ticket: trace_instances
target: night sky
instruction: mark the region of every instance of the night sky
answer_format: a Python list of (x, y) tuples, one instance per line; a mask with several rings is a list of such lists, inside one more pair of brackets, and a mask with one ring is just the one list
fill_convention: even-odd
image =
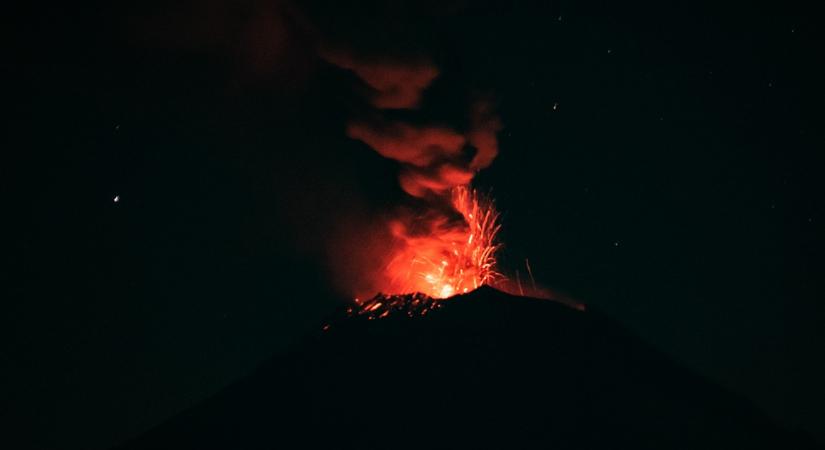
[[(0, 420), (31, 448), (105, 448), (137, 434), (213, 394), (314, 330), (348, 299), (338, 291), (332, 268), (348, 258), (347, 252), (330, 244), (339, 231), (365, 222), (404, 198), (397, 184), (398, 165), (345, 136), (345, 123), (363, 101), (358, 78), (318, 57), (312, 45), (315, 26), (346, 42), (413, 47), (430, 55), (442, 71), (424, 97), (432, 120), (452, 122), (472, 91), (493, 95), (502, 123), (498, 159), (476, 177), (475, 185), (495, 198), (503, 219), (501, 262), (509, 271), (522, 270), (527, 257), (537, 281), (602, 311), (686, 367), (748, 399), (787, 428), (807, 430), (825, 443), (825, 304), (823, 300), (825, 124), (825, 66), (821, 25), (806, 2), (607, 2), (412, 2), (404, 22), (421, 40), (399, 43), (374, 38), (385, 15), (401, 10), (405, 2), (301, 2), (301, 7), (257, 0), (212, 2), (137, 2), (86, 8), (39, 6), (8, 12), (3, 63), (5, 110), (2, 174), (6, 269), (2, 273), (4, 311), (0, 316)], [(312, 22), (295, 21), (296, 9)]]

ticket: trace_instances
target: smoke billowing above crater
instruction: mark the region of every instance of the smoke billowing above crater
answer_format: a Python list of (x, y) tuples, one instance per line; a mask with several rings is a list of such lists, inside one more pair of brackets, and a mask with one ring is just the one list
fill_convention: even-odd
[[(462, 52), (448, 43), (448, 28), (455, 13), (469, 8), (461, 2), (374, 1), (345, 4), (338, 2), (249, 1), (234, 5), (226, 3), (182, 4), (178, 13), (193, 16), (191, 31), (164, 26), (163, 18), (148, 16), (143, 36), (148, 43), (165, 40), (170, 47), (186, 47), (225, 56), (235, 67), (234, 85), (253, 77), (258, 87), (270, 80), (278, 97), (308, 110), (308, 117), (319, 122), (300, 124), (290, 144), (286, 137), (275, 151), (285, 153), (273, 169), (272, 182), (281, 185), (278, 205), (297, 251), (323, 260), (337, 289), (350, 296), (420, 291), (438, 298), (472, 290), (499, 277), (495, 262), (498, 215), (491, 200), (479, 196), (472, 184), (477, 173), (493, 164), (499, 151), (497, 134), (502, 128), (490, 90), (481, 87), (461, 63)], [(360, 164), (370, 152), (386, 159), (389, 164)], [(298, 96), (291, 93), (297, 85), (313, 106), (299, 106)], [(356, 180), (384, 180), (389, 174), (398, 180), (394, 186)], [(270, 18), (271, 32), (262, 34), (264, 18)], [(202, 32), (206, 28), (220, 31), (214, 35)], [(376, 197), (394, 201), (373, 202)]]
[[(372, 254), (368, 258), (379, 260), (379, 277), (366, 286), (349, 286), (349, 292), (397, 294), (420, 292), (440, 298), (472, 290), (496, 278), (495, 258), (498, 215), (490, 201), (480, 198), (471, 186), (475, 174), (492, 163), (498, 152), (497, 134), (501, 125), (489, 100), (479, 98), (466, 105), (463, 117), (458, 119), (467, 126), (459, 128), (437, 120), (428, 120), (428, 111), (421, 100), (441, 72), (425, 48), (411, 49), (408, 44), (424, 27), (402, 22), (408, 15), (391, 15), (385, 20), (369, 22), (352, 41), (320, 39), (318, 53), (328, 63), (355, 75), (354, 89), (362, 94), (365, 104), (354, 113), (346, 126), (346, 136), (362, 142), (380, 155), (397, 162), (399, 186), (410, 198), (388, 212), (385, 224), (391, 235), (390, 251)], [(368, 251), (375, 246), (363, 240), (380, 239), (380, 235), (356, 237), (363, 245), (350, 246), (352, 252)], [(349, 255), (333, 255), (350, 263)], [(388, 46), (381, 48), (372, 42), (380, 42)], [(393, 12), (409, 12), (405, 7)], [(333, 267), (342, 263), (332, 260)]]

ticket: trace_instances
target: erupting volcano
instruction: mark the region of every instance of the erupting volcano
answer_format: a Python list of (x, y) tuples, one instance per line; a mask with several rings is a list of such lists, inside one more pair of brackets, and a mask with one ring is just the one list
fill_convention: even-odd
[[(94, 156), (118, 166), (101, 178), (124, 196), (104, 210), (98, 205), (115, 196), (90, 197), (101, 183), (82, 182), (75, 190), (84, 196), (57, 195), (61, 184), (47, 183), (35, 189), (34, 220), (20, 235), (37, 237), (62, 253), (44, 264), (60, 269), (93, 234), (96, 252), (72, 275), (88, 278), (90, 305), (77, 310), (92, 323), (106, 316), (110, 297), (134, 299), (112, 316), (138, 316), (133, 322), (104, 322), (86, 330), (69, 321), (45, 322), (73, 347), (111, 329), (87, 356), (118, 356), (111, 365), (76, 366), (60, 352), (52, 365), (67, 393), (65, 412), (87, 397), (82, 380), (104, 386), (96, 406), (107, 412), (126, 399), (123, 430), (139, 430), (191, 401), (192, 406), (119, 446), (119, 450), (424, 449), (816, 450), (807, 436), (779, 426), (741, 393), (758, 391), (758, 381), (778, 381), (781, 367), (814, 368), (812, 346), (790, 347), (809, 333), (786, 333), (784, 297), (803, 292), (771, 284), (762, 303), (753, 303), (739, 282), (776, 275), (789, 252), (776, 234), (766, 246), (751, 246), (751, 237), (779, 230), (782, 212), (807, 245), (810, 237), (795, 212), (782, 200), (807, 184), (788, 156), (749, 161), (745, 151), (722, 151), (753, 140), (731, 131), (727, 113), (751, 114), (760, 105), (794, 106), (791, 71), (765, 71), (762, 62), (739, 73), (727, 62), (751, 29), (772, 28), (769, 47), (790, 48), (811, 36), (808, 25), (788, 19), (728, 23), (699, 9), (598, 2), (368, 0), (363, 2), (268, 0), (223, 8), (209, 0), (194, 26), (222, 53), (214, 62), (184, 35), (176, 45), (197, 50), (186, 57), (164, 50), (156, 60), (187, 71), (164, 76), (166, 65), (134, 66), (145, 52), (113, 53), (124, 69), (89, 77), (68, 58), (36, 59), (38, 70), (68, 66), (61, 88), (81, 79), (105, 83), (86, 114), (66, 119), (72, 97), (20, 90), (34, 102), (23, 113), (51, 102), (59, 108), (47, 118), (94, 128), (69, 142), (60, 134), (44, 143), (101, 143), (103, 151), (82, 151), (68, 168), (80, 170)], [(76, 281), (62, 273), (53, 280), (35, 273), (11, 287), (24, 294), (37, 282), (55, 286), (57, 313), (71, 309), (85, 290), (63, 295), (62, 286)], [(806, 410), (790, 411), (796, 400), (780, 396), (809, 392), (767, 384), (768, 394), (753, 397), (800, 422)], [(225, 94), (203, 72), (225, 60), (262, 67), (253, 78), (222, 68), (215, 77), (232, 81)], [(559, 283), (594, 302), (591, 309), (536, 284), (533, 268)], [(715, 27), (731, 38), (718, 54), (687, 45), (669, 26), (685, 20), (688, 41), (716, 43)], [(93, 219), (56, 234), (52, 219), (78, 210)], [(737, 201), (753, 212), (729, 221), (707, 220)], [(39, 375), (40, 359), (14, 350), (6, 359)], [(766, 255), (727, 278), (724, 265), (754, 253)], [(155, 91), (148, 106), (129, 90), (109, 89), (110, 83)], [(763, 322), (774, 328), (729, 338), (773, 314), (784, 318)], [(217, 28), (211, 19), (226, 12), (245, 22)], [(26, 411), (41, 412), (23, 401), (36, 389), (15, 385)], [(18, 263), (27, 269), (45, 253), (36, 248)], [(753, 222), (753, 232), (727, 245), (728, 236)], [(151, 22), (152, 36), (175, 27), (160, 19)], [(707, 156), (691, 157), (694, 143), (709, 143)], [(123, 121), (124, 132), (109, 133), (106, 123)], [(778, 84), (770, 91), (758, 90), (768, 76)], [(766, 135), (767, 150), (785, 134)], [(152, 354), (156, 342), (172, 343), (162, 353)], [(687, 369), (659, 349), (694, 364)], [(36, 423), (59, 423), (59, 415), (47, 415)], [(533, 267), (521, 254), (544, 256)], [(696, 369), (737, 389), (730, 392)], [(136, 235), (141, 247), (119, 246)], [(705, 104), (716, 106), (720, 114), (703, 114)], [(768, 377), (739, 377), (750, 369)], [(739, 120), (750, 134), (757, 122)], [(89, 40), (106, 52), (118, 47)], [(733, 296), (725, 310), (714, 301)], [(809, 270), (800, 258), (790, 269)], [(87, 40), (69, 40), (85, 52)], [(702, 267), (714, 255), (724, 263)], [(32, 30), (53, 23), (50, 14)], [(801, 32), (779, 38), (792, 25)], [(739, 362), (721, 361), (739, 351)], [(64, 171), (64, 163), (40, 171)], [(109, 270), (108, 261), (129, 263)], [(775, 174), (763, 162), (779, 163)], [(636, 337), (624, 323), (645, 333)]]

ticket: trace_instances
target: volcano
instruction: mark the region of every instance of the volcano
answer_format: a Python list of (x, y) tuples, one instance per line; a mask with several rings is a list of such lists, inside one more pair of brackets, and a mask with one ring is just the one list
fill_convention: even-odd
[(427, 314), (411, 314), (401, 306), (381, 316), (342, 313), (290, 352), (270, 359), (251, 375), (136, 439), (123, 444), (120, 449), (253, 449), (300, 448), (359, 449), (481, 448), (500, 449), (525, 448), (579, 449), (606, 448), (660, 449), (683, 448), (709, 449), (816, 448), (806, 436), (781, 429), (745, 400), (682, 368), (598, 312), (580, 310), (552, 301), (512, 296), (485, 286), (469, 293), (443, 300)]

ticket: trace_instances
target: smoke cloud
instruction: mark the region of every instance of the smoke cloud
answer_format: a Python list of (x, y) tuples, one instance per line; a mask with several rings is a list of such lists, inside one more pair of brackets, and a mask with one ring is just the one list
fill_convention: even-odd
[(402, 189), (412, 197), (444, 196), (454, 187), (469, 184), (477, 171), (490, 165), (498, 153), (496, 133), (501, 127), (500, 123), (489, 101), (478, 100), (469, 107), (469, 128), (463, 132), (442, 124), (429, 124), (421, 125), (387, 119), (382, 114), (382, 110), (419, 110), (424, 92), (440, 73), (430, 60), (421, 57), (402, 62), (395, 60), (380, 61), (354, 58), (350, 53), (325, 50), (320, 54), (330, 63), (353, 72), (370, 90), (369, 103), (375, 108), (369, 117), (350, 121), (347, 127), (347, 136), (365, 143), (381, 155), (401, 163), (399, 182)]
[[(367, 110), (348, 122), (346, 136), (364, 143), (382, 156), (398, 162), (400, 166), (398, 178), (401, 189), (424, 206), (414, 210), (399, 207), (385, 222), (392, 238), (388, 249), (381, 254), (371, 255), (368, 259), (381, 261), (378, 271), (368, 281), (369, 287), (357, 286), (354, 291), (372, 295), (378, 292), (403, 293), (413, 289), (443, 298), (478, 286), (480, 274), (489, 269), (487, 257), (477, 258), (486, 249), (493, 253), (497, 247), (491, 241), (467, 253), (480, 229), (473, 229), (467, 221), (468, 217), (477, 225), (478, 220), (462, 201), (457, 202), (456, 192), (466, 192), (476, 173), (490, 165), (498, 153), (497, 133), (502, 127), (489, 99), (477, 99), (467, 106), (463, 129), (427, 120), (425, 94), (438, 77), (439, 70), (430, 58), (419, 56), (401, 58), (397, 55), (360, 57), (353, 51), (331, 50), (326, 46), (319, 54), (332, 65), (352, 72), (366, 89)], [(371, 241), (360, 236), (359, 243)], [(400, 116), (419, 120), (399, 120)], [(424, 277), (412, 283), (409, 278)], [(354, 254), (364, 254), (356, 248)], [(493, 232), (485, 236), (491, 240)]]
[(334, 51), (325, 49), (320, 51), (322, 58), (335, 65), (352, 71), (373, 90), (370, 100), (375, 107), (381, 109), (392, 109), (413, 108), (418, 107), (423, 90), (427, 88), (438, 75), (438, 69), (427, 59), (400, 61), (367, 61), (360, 59), (345, 51)]

